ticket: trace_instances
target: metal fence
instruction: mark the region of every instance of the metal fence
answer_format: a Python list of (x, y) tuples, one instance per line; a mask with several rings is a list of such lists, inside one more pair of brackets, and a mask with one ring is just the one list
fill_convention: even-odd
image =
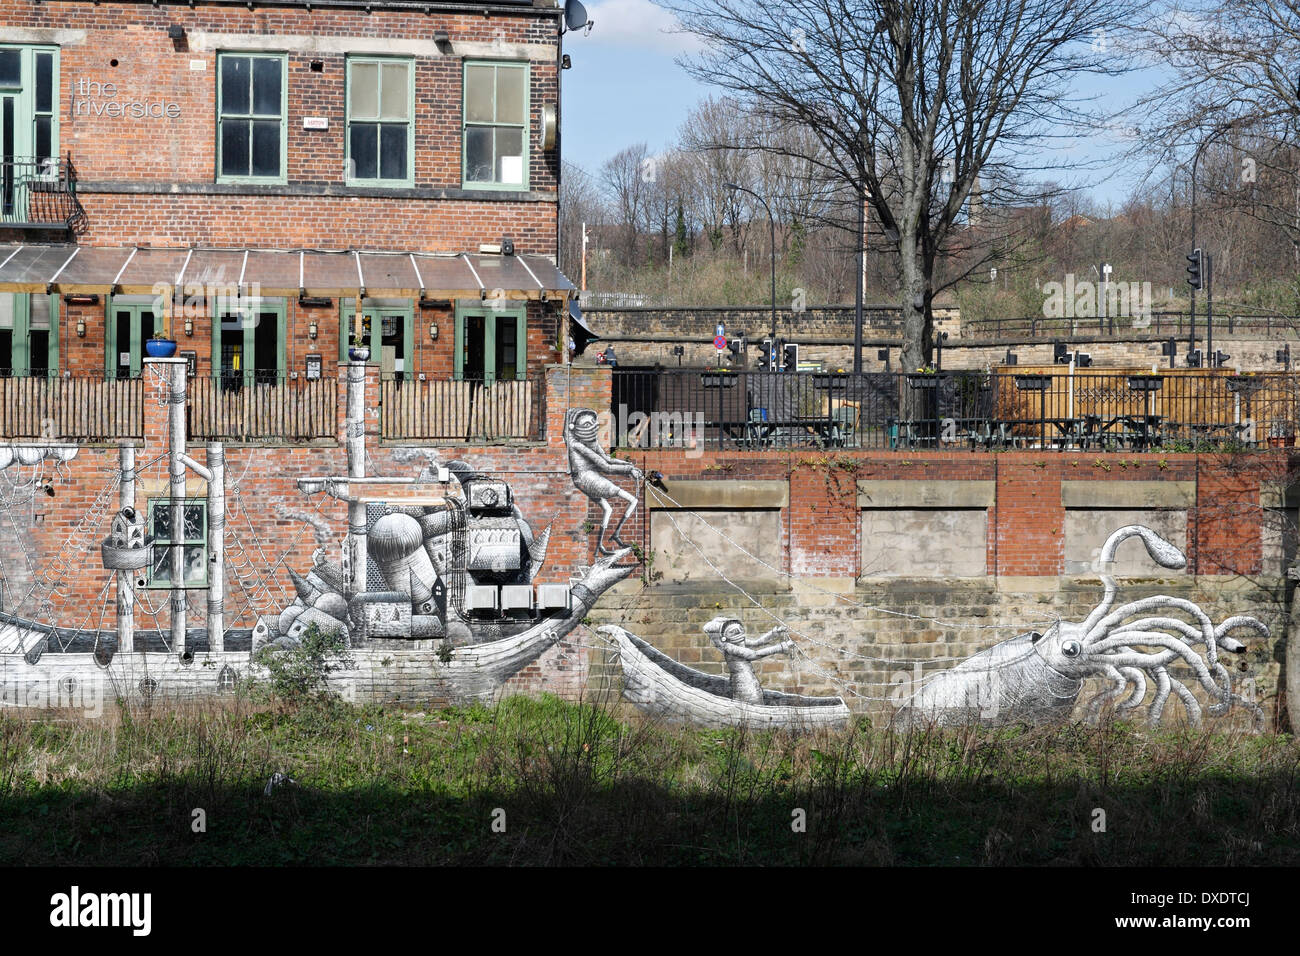
[(541, 438), (544, 415), (542, 382), (536, 378), (517, 380), (418, 380), (387, 378), (381, 381), (381, 437), (393, 440), (473, 441), (484, 440), (535, 440)]
[[(1131, 315), (1104, 317), (1061, 318), (1029, 317), (1002, 317), (964, 320), (960, 328), (965, 338), (1016, 338), (1068, 339), (1074, 336), (1129, 336), (1133, 334), (1180, 338), (1189, 336), (1194, 329), (1188, 312), (1154, 311), (1149, 316), (1137, 317)], [(1240, 312), (1220, 312), (1214, 316), (1214, 329), (1220, 334), (1241, 333), (1273, 338), (1300, 333), (1300, 317), (1259, 312)], [(1195, 331), (1199, 339), (1206, 335), (1206, 318), (1201, 304), (1195, 323)]]
[(187, 416), (189, 436), (198, 441), (220, 440), (247, 443), (287, 443), (336, 439), (338, 384), (335, 377), (316, 379), (296, 378), (260, 373), (202, 376), (189, 379)]
[(143, 439), (143, 382), (139, 379), (109, 380), (101, 376), (43, 376), (0, 377), (0, 435), (9, 440), (78, 443)]
[(707, 369), (616, 369), (613, 374), (613, 443), (620, 447), (748, 449), (790, 448), (1008, 448), (1185, 451), (1291, 445), (1295, 440), (1300, 376), (1282, 371), (1240, 376), (1223, 371), (1080, 369), (1048, 366), (991, 372), (961, 371), (932, 374), (734, 371)]
[(0, 227), (61, 227), (80, 232), (85, 222), (85, 214), (76, 193), (77, 175), (70, 156), (63, 158), (12, 157), (0, 159)]

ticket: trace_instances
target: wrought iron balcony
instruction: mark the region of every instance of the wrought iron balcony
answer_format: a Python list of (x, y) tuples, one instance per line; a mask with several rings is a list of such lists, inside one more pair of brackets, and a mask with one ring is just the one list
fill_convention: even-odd
[(76, 234), (85, 230), (86, 214), (76, 194), (76, 171), (69, 154), (64, 158), (0, 157), (0, 229), (63, 230)]

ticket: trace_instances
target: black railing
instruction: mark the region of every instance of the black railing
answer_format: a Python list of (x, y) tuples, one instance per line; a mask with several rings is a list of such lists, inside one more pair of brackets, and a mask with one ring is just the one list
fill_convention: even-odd
[(258, 372), (234, 375), (224, 374), (191, 378), (188, 384), (187, 420), (189, 436), (198, 441), (216, 440), (246, 443), (288, 443), (336, 439), (338, 385), (336, 377), (309, 379), (303, 377), (289, 378), (281, 374)]
[(923, 374), (727, 371), (708, 369), (616, 369), (613, 374), (613, 443), (620, 447), (750, 449), (797, 448), (1008, 448), (1195, 451), (1294, 444), (1300, 375), (1278, 372), (1246, 376), (1207, 371), (1151, 372), (1047, 367), (1041, 370)]
[(143, 439), (143, 382), (139, 379), (110, 380), (101, 375), (91, 376), (0, 376), (0, 437), (26, 442), (85, 443)]
[(66, 229), (77, 234), (85, 230), (86, 220), (85, 212), (76, 194), (77, 175), (70, 154), (65, 158), (47, 158), (43, 159), (11, 157), (0, 158), (0, 228), (33, 229)]
[(541, 437), (544, 415), (542, 382), (537, 379), (509, 380), (421, 380), (386, 378), (381, 381), (381, 437), (391, 440), (429, 440), (452, 441), (497, 440), (536, 440)]
[[(1143, 316), (1126, 315), (1106, 317), (1046, 318), (1041, 316), (1019, 317), (1003, 317), (963, 320), (961, 329), (963, 338), (1002, 338), (1069, 339), (1077, 336), (1130, 338), (1136, 335), (1159, 337), (1185, 338), (1192, 333), (1192, 322), (1188, 312), (1155, 311)], [(1266, 338), (1300, 334), (1300, 317), (1263, 312), (1216, 312), (1213, 325), (1217, 333), (1262, 335)], [(1206, 333), (1206, 318), (1201, 305), (1195, 324), (1196, 337), (1204, 339)]]

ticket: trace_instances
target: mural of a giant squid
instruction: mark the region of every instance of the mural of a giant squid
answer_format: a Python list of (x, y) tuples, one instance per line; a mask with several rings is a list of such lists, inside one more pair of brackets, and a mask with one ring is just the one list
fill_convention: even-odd
[[(1245, 631), (1267, 638), (1270, 630), (1254, 616), (1232, 616), (1216, 626), (1199, 605), (1181, 598), (1159, 594), (1115, 607), (1118, 588), (1111, 574), (1102, 573), (1103, 597), (1082, 622), (1058, 621), (1044, 630), (1027, 632), (993, 645), (949, 669), (928, 675), (918, 690), (902, 701), (895, 716), (901, 724), (1044, 722), (1066, 719), (1073, 711), (1089, 678), (1100, 678), (1105, 686), (1087, 704), (1087, 715), (1094, 719), (1108, 703), (1120, 714), (1145, 707), (1149, 722), (1158, 724), (1172, 696), (1180, 703), (1192, 724), (1200, 724), (1204, 712), (1217, 717), (1240, 705), (1262, 719), (1262, 710), (1233, 690), (1232, 677), (1220, 652), (1243, 653), (1247, 646), (1230, 633)], [(850, 714), (841, 697), (805, 697), (761, 690), (750, 662), (773, 653), (788, 653), (798, 645), (790, 640), (762, 647), (787, 631), (782, 626), (755, 640), (747, 639), (739, 619), (718, 618), (705, 628), (726, 663), (727, 676), (712, 675), (684, 666), (618, 625), (600, 628), (622, 663), (625, 681), (624, 697), (646, 713), (716, 727), (732, 725), (805, 727), (844, 723)], [(1185, 555), (1150, 528), (1131, 524), (1112, 532), (1101, 550), (1101, 568), (1111, 565), (1120, 542), (1138, 537), (1155, 563), (1168, 570), (1185, 567)], [(1187, 683), (1198, 685), (1209, 702), (1204, 707)]]

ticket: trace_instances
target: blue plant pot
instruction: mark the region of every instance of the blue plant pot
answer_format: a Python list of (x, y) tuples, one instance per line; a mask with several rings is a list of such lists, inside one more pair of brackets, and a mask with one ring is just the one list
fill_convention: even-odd
[(349, 358), (351, 361), (362, 362), (368, 361), (370, 357), (370, 348), (353, 346), (348, 349)]
[(175, 356), (178, 346), (176, 341), (167, 339), (148, 339), (145, 343), (145, 349), (146, 353), (149, 357), (160, 358), (167, 358)]

